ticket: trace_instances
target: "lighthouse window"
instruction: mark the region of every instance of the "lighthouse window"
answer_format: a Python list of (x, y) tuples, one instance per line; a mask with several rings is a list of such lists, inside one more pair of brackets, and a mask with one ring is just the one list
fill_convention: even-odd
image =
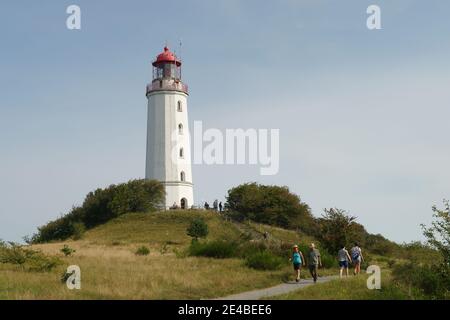
[(179, 154), (180, 158), (184, 158), (184, 150), (182, 147), (179, 152)]
[(180, 112), (182, 112), (182, 102), (180, 101), (178, 101), (177, 111)]
[(181, 123), (178, 125), (179, 133), (181, 136), (183, 133), (183, 126)]
[(173, 64), (165, 64), (164, 67), (164, 77), (169, 78), (174, 77), (175, 75), (175, 65)]
[(185, 173), (183, 170), (180, 175), (180, 178), (182, 182), (186, 181), (185, 174)]

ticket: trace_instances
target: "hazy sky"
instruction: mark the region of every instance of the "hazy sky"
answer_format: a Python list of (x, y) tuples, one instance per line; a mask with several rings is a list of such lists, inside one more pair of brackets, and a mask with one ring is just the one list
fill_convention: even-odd
[[(430, 223), (432, 205), (450, 197), (450, 143), (449, 139), (450, 97), (450, 3), (446, 1), (381, 0), (327, 1), (206, 1), (114, 1), (110, 0), (72, 1), (16, 1), (0, 2), (0, 238), (17, 241), (43, 224), (81, 203), (85, 195), (96, 188), (145, 176), (146, 108), (145, 86), (151, 79), (151, 62), (167, 41), (174, 50), (182, 38), (183, 79), (190, 86), (189, 121), (202, 120), (205, 128), (280, 128), (281, 158), (279, 175), (260, 177), (258, 166), (216, 166), (194, 165), (195, 201), (223, 199), (230, 187), (249, 181), (287, 186), (309, 204), (318, 217), (326, 207), (344, 208), (357, 217), (370, 231), (400, 242), (422, 239), (419, 223)], [(82, 31), (69, 31), (66, 27), (66, 8), (71, 4), (80, 5), (82, 12)], [(371, 3), (381, 6), (382, 30), (368, 31), (366, 9)]]

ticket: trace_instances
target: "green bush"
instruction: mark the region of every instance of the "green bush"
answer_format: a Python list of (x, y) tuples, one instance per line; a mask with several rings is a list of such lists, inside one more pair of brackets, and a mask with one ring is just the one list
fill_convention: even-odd
[(442, 258), (438, 251), (426, 244), (416, 241), (417, 242), (405, 243), (400, 245), (396, 257), (412, 261), (440, 261)]
[(226, 258), (230, 258), (236, 256), (237, 250), (237, 243), (217, 240), (217, 241), (208, 242), (204, 243), (197, 242), (193, 242), (189, 248), (189, 254), (192, 256), (201, 256), (222, 259)]
[(64, 245), (62, 249), (60, 250), (66, 257), (69, 256), (70, 256), (76, 252), (76, 250), (71, 248), (67, 245)]
[(257, 252), (268, 251), (269, 249), (269, 245), (267, 242), (263, 241), (252, 241), (250, 242), (244, 242), (240, 243), (237, 252), (237, 257), (246, 259), (245, 258)]
[(256, 252), (252, 254), (247, 257), (245, 262), (247, 266), (254, 269), (263, 270), (276, 270), (281, 268), (285, 261), (284, 259), (275, 255), (268, 251), (264, 251), (260, 252)]
[(193, 240), (197, 241), (199, 237), (200, 238), (205, 238), (208, 234), (208, 226), (204, 220), (205, 219), (199, 218), (197, 218), (192, 221), (186, 231), (187, 235), (193, 238)]
[(112, 185), (104, 189), (98, 189), (88, 194), (85, 199), (81, 207), (75, 207), (67, 214), (39, 228), (37, 233), (30, 239), (31, 243), (43, 243), (51, 241), (61, 241), (72, 237), (76, 240), (81, 238), (86, 229), (95, 227), (123, 214), (131, 212), (145, 212), (155, 210), (159, 207), (164, 197), (164, 187), (158, 181), (140, 180), (133, 180), (126, 183), (116, 185)]
[(126, 183), (116, 185), (112, 185), (105, 189), (99, 189), (88, 194), (82, 206), (85, 212), (83, 222), (88, 229), (104, 223), (123, 214), (131, 212), (145, 212), (154, 210), (159, 207), (164, 196), (164, 188), (158, 181), (138, 180), (133, 180)]
[(142, 247), (139, 247), (135, 253), (136, 255), (145, 256), (150, 254), (150, 252), (149, 248), (145, 246), (140, 246)]
[(248, 220), (288, 228), (298, 228), (307, 233), (311, 233), (315, 227), (315, 221), (310, 212), (309, 206), (302, 202), (298, 196), (290, 192), (287, 187), (261, 185), (254, 183), (246, 183), (238, 186), (229, 190), (228, 193), (226, 207), (229, 211), (228, 216), (238, 221)]
[(336, 267), (338, 263), (336, 258), (328, 253), (327, 251), (323, 250), (320, 251), (321, 255), (322, 267), (325, 268), (334, 268)]
[(49, 257), (38, 251), (33, 250), (25, 248), (17, 244), (12, 243), (6, 244), (4, 242), (0, 242), (0, 263), (13, 265), (18, 267), (25, 271), (42, 272), (49, 272), (61, 263), (59, 259), (55, 257)]
[(414, 293), (425, 296), (425, 297), (433, 299), (450, 299), (450, 278), (448, 274), (446, 274), (445, 270), (435, 265), (420, 265), (416, 263), (408, 262), (409, 263), (397, 264), (394, 266), (392, 274), (395, 281), (400, 284), (410, 292), (411, 298), (415, 298)]
[(366, 249), (370, 251), (374, 254), (385, 256), (389, 256), (391, 257), (396, 256), (396, 252), (400, 249), (399, 245), (387, 239), (379, 234), (373, 235), (375, 234), (366, 234), (365, 245)]
[(43, 226), (38, 228), (38, 233), (33, 236), (30, 243), (40, 243), (52, 241), (58, 241), (65, 240), (69, 238), (74, 235), (75, 231), (74, 223), (73, 221), (74, 217), (74, 213), (76, 209), (72, 209), (72, 211), (67, 215), (59, 218)]

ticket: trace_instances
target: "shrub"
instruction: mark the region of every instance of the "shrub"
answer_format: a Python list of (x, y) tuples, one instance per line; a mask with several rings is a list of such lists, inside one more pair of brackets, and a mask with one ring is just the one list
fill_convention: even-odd
[(429, 245), (433, 248), (437, 250), (441, 256), (442, 260), (443, 267), (447, 268), (446, 272), (450, 273), (450, 204), (448, 200), (444, 200), (444, 209), (439, 209), (435, 206), (432, 207), (433, 212), (433, 218), (435, 219), (432, 223), (431, 227), (427, 227), (424, 225), (422, 225), (423, 233), (426, 238)]
[(187, 229), (187, 235), (193, 238), (193, 240), (198, 240), (198, 238), (205, 238), (208, 234), (208, 226), (204, 220), (205, 219), (199, 218), (197, 218), (192, 221)]
[(41, 243), (58, 240), (61, 241), (73, 237), (76, 241), (82, 237), (85, 230), (95, 227), (123, 214), (130, 212), (145, 212), (155, 210), (159, 207), (164, 197), (164, 188), (161, 183), (157, 181), (141, 180), (133, 180), (126, 183), (116, 185), (112, 185), (104, 189), (98, 189), (88, 194), (85, 199), (81, 207), (75, 207), (67, 214), (39, 228), (37, 233), (29, 240), (33, 243)]
[(40, 253), (37, 253), (32, 256), (26, 264), (25, 266), (28, 271), (39, 272), (49, 272), (61, 264), (61, 261), (56, 257), (50, 257)]
[(338, 263), (336, 258), (328, 253), (326, 250), (321, 250), (321, 257), (322, 267), (325, 268), (332, 268), (336, 267), (337, 263)]
[(52, 241), (57, 240), (65, 240), (71, 237), (74, 233), (74, 226), (72, 221), (72, 212), (65, 216), (61, 217), (43, 226), (38, 228), (38, 233), (32, 237), (32, 243), (40, 243)]
[(136, 255), (145, 256), (150, 254), (150, 252), (149, 248), (145, 246), (140, 246), (142, 247), (139, 247), (135, 253)]
[(228, 192), (226, 207), (230, 212), (228, 217), (240, 221), (247, 219), (261, 223), (269, 224), (287, 228), (300, 228), (303, 232), (311, 233), (314, 228), (315, 221), (310, 212), (309, 206), (302, 202), (298, 196), (290, 192), (287, 187), (261, 185), (254, 183), (246, 183), (231, 189)]
[(108, 221), (123, 214), (131, 212), (144, 212), (154, 210), (158, 208), (164, 196), (164, 188), (158, 181), (138, 180), (132, 180), (127, 183), (116, 185), (112, 185), (105, 189), (98, 189), (88, 194), (82, 206), (85, 210), (84, 217), (84, 222), (87, 228), (91, 228)]
[(189, 249), (187, 250), (179, 250), (178, 248), (174, 248), (173, 251), (173, 252), (177, 258), (186, 258), (189, 254)]
[(367, 234), (365, 242), (366, 249), (370, 251), (375, 254), (385, 256), (396, 256), (396, 252), (400, 249), (399, 245), (387, 239), (379, 234), (373, 235), (375, 234)]
[(256, 252), (267, 251), (269, 246), (267, 242), (263, 241), (252, 241), (248, 242), (243, 242), (239, 245), (239, 249), (237, 252), (237, 256), (241, 258), (245, 258), (255, 253)]
[(275, 255), (268, 251), (264, 251), (260, 252), (256, 252), (252, 254), (247, 257), (245, 262), (247, 266), (254, 269), (263, 270), (275, 270), (280, 269), (283, 264), (285, 260)]
[(406, 243), (399, 246), (401, 248), (398, 250), (397, 257), (399, 258), (408, 260), (413, 261), (441, 261), (441, 256), (438, 251), (430, 247), (429, 245), (416, 241), (417, 242)]
[(393, 274), (394, 280), (401, 284), (408, 290), (411, 297), (414, 297), (414, 294), (421, 294), (433, 299), (449, 299), (450, 295), (449, 291), (450, 285), (450, 277), (441, 269), (435, 265), (419, 265), (416, 263), (409, 262), (409, 263), (398, 264), (394, 266), (392, 274)]
[(192, 256), (201, 256), (222, 259), (226, 258), (230, 258), (236, 255), (237, 249), (237, 244), (233, 242), (223, 241), (218, 240), (214, 241), (205, 243), (193, 242), (189, 248), (189, 254)]
[(66, 257), (69, 256), (70, 256), (76, 252), (76, 250), (71, 248), (67, 245), (63, 245), (65, 246), (60, 250)]
[(49, 257), (38, 251), (33, 250), (25, 248), (19, 245), (13, 243), (5, 244), (4, 242), (0, 242), (0, 263), (9, 264), (17, 266), (26, 271), (43, 272), (48, 272), (52, 270), (62, 262), (56, 257)]
[[(400, 283), (407, 286), (410, 295), (418, 290), (427, 297), (434, 299), (450, 299), (450, 203), (444, 199), (444, 209), (439, 209), (435, 206), (432, 207), (434, 220), (430, 228), (422, 225), (424, 235), (427, 239), (427, 243), (440, 255), (435, 259), (426, 259), (421, 261), (428, 261), (430, 265), (420, 265), (415, 262), (420, 260), (411, 258), (411, 262), (404, 264), (398, 264), (394, 266), (393, 273), (394, 279)], [(429, 255), (429, 248), (419, 243), (415, 243), (410, 246), (414, 255), (425, 253), (425, 257)]]

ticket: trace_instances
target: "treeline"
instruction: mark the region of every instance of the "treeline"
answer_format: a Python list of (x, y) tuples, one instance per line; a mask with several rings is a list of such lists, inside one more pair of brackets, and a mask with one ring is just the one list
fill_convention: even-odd
[(393, 278), (397, 287), (403, 289), (410, 298), (443, 299), (450, 299), (450, 206), (448, 201), (444, 201), (444, 209), (433, 208), (435, 220), (430, 227), (422, 226), (427, 243), (415, 242), (407, 244), (398, 244), (385, 238), (379, 234), (371, 234), (360, 224), (356, 222), (356, 217), (349, 214), (345, 211), (337, 208), (325, 209), (321, 217), (317, 218), (313, 217), (307, 204), (303, 203), (298, 196), (292, 193), (285, 187), (259, 185), (255, 183), (241, 185), (229, 191), (226, 206), (230, 217), (240, 220), (250, 220), (300, 231), (319, 241), (319, 245), (328, 255), (335, 256), (337, 252), (342, 246), (351, 247), (356, 241), (365, 251), (366, 260), (369, 253), (384, 257), (392, 270)]
[(273, 186), (254, 183), (245, 183), (229, 190), (226, 204), (227, 214), (233, 219), (241, 221), (246, 220), (277, 226), (288, 229), (297, 230), (320, 241), (322, 247), (333, 254), (339, 250), (341, 245), (352, 246), (355, 241), (375, 254), (386, 255), (392, 255), (401, 250), (401, 246), (385, 238), (381, 235), (375, 235), (368, 233), (362, 225), (356, 222), (356, 217), (351, 216), (344, 210), (333, 208), (324, 210), (324, 214), (316, 219), (312, 214), (309, 206), (301, 200), (299, 196), (291, 192), (288, 187)]
[(69, 238), (79, 239), (86, 229), (90, 229), (106, 222), (123, 214), (131, 212), (144, 212), (157, 210), (160, 206), (164, 198), (165, 194), (164, 188), (161, 183), (156, 181), (142, 180), (132, 180), (128, 182), (116, 185), (112, 185), (104, 189), (98, 189), (88, 194), (81, 206), (72, 208), (70, 212), (55, 220), (39, 228), (37, 233), (32, 236), (27, 242), (32, 243), (40, 243), (65, 240)]

